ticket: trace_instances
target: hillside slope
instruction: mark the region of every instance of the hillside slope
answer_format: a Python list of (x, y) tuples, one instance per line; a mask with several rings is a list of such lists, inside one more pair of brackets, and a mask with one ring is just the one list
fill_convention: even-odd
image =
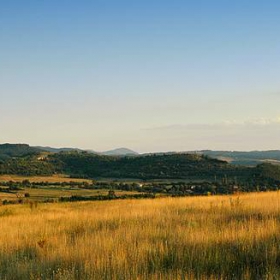
[(11, 144), (5, 143), (7, 144), (0, 144), (0, 160), (7, 160), (16, 157), (22, 157), (34, 155), (38, 155), (42, 152), (39, 149), (32, 147), (26, 144)]
[(121, 178), (157, 179), (179, 178), (200, 179), (210, 179), (214, 180), (215, 176), (222, 177), (227, 176), (231, 177), (236, 176), (246, 177), (251, 170), (250, 168), (233, 166), (225, 162), (203, 156), (191, 154), (150, 155), (133, 157), (123, 157), (103, 156), (91, 154), (85, 152), (81, 153), (77, 152), (69, 152), (50, 155), (48, 160), (58, 168), (58, 172), (64, 172), (73, 176), (90, 177)]
[(226, 182), (238, 182), (253, 185), (280, 184), (280, 166), (265, 163), (254, 167), (249, 167), (229, 164), (227, 162), (194, 153), (192, 154), (181, 153), (155, 154), (132, 156), (106, 156), (83, 151), (72, 151), (51, 153), (47, 153), (25, 144), (5, 144), (0, 146), (0, 174), (9, 174), (29, 176), (39, 175), (40, 176), (46, 176), (58, 173), (63, 173), (72, 177), (85, 178), (132, 178), (145, 180), (152, 179), (180, 179), (213, 181)]

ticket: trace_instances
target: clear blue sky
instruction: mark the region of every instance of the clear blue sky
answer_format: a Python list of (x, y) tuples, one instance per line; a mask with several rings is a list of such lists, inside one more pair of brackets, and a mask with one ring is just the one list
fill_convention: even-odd
[(206, 149), (248, 150), (259, 149), (280, 149), (280, 30), (280, 1), (246, 0), (224, 1), (152, 0), (102, 0), (82, 1), (58, 0), (31, 1), (13, 0), (0, 3), (0, 142), (27, 143), (33, 145), (66, 146), (104, 150), (125, 146), (141, 152)]

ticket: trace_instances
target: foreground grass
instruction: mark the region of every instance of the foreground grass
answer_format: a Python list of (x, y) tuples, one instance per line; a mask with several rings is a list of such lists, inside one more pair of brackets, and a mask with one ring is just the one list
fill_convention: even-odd
[(239, 197), (218, 196), (213, 197), (169, 198), (150, 200), (136, 200), (57, 204), (44, 204), (32, 209), (25, 205), (0, 206), (0, 279), (170, 279), (280, 279), (280, 192), (268, 193), (243, 195)]

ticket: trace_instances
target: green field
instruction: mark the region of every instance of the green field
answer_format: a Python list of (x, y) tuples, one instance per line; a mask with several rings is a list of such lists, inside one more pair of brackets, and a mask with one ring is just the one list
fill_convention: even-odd
[[(16, 192), (7, 193), (3, 192), (0, 192), (0, 200), (17, 200), (24, 197), (24, 194), (29, 193), (30, 197), (24, 199), (27, 201), (39, 201), (37, 202), (44, 201), (50, 199), (57, 200), (61, 197), (80, 196), (95, 196), (104, 195), (104, 196), (108, 194), (108, 190), (104, 189), (104, 190), (100, 189), (96, 190), (89, 190), (77, 188), (63, 187), (49, 187), (45, 188), (41, 187), (36, 189), (32, 188), (25, 188)], [(115, 195), (119, 196), (127, 194), (135, 194), (136, 192), (127, 191), (123, 191), (119, 190), (120, 191), (115, 191)]]
[[(0, 191), (0, 201), (16, 201), (21, 200), (23, 203), (31, 201), (43, 202), (46, 201), (58, 201), (62, 197), (81, 196), (85, 197), (96, 196), (104, 196), (108, 195), (108, 189), (87, 189), (83, 188), (81, 184), (86, 183), (91, 183), (93, 180), (89, 180), (70, 178), (64, 175), (48, 176), (35, 176), (31, 177), (12, 175), (2, 175), (0, 178), (0, 187), (3, 191)], [(8, 187), (2, 186), (5, 183), (10, 181), (20, 183), (25, 180), (34, 183), (38, 183), (39, 185), (35, 187), (27, 187), (21, 186), (19, 190), (8, 191)], [(115, 195), (118, 196), (138, 194), (140, 192), (119, 190), (115, 190)], [(41, 182), (48, 183), (47, 186), (40, 185)], [(58, 183), (64, 185), (54, 185)], [(29, 195), (25, 197), (27, 193)]]

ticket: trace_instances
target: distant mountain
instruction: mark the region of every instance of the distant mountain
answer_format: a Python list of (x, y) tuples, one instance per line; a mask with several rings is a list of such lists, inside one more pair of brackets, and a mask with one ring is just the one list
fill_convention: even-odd
[(219, 151), (205, 150), (201, 150), (203, 151), (199, 151), (196, 153), (206, 155), (212, 158), (216, 158), (217, 159), (226, 161), (232, 164), (238, 165), (251, 166), (255, 166), (262, 163), (267, 163), (280, 164), (280, 150), (258, 151), (251, 151), (247, 152), (239, 151)]
[(85, 150), (77, 148), (56, 148), (50, 147), (36, 146), (32, 148), (34, 148), (38, 149), (42, 151), (50, 152), (50, 153), (69, 152), (76, 151), (81, 152), (85, 152), (102, 155), (113, 156), (133, 156), (138, 155), (138, 153), (132, 150), (125, 148), (118, 148), (116, 149), (103, 152), (97, 152), (93, 150)]
[(40, 146), (36, 146), (32, 148), (40, 149), (39, 150), (48, 152), (53, 153), (65, 152), (76, 151), (83, 151), (83, 150), (76, 148), (60, 148), (46, 147)]
[(110, 156), (135, 156), (139, 155), (138, 153), (132, 150), (125, 148), (118, 148), (116, 149), (111, 150), (103, 152), (102, 152), (99, 154)]

